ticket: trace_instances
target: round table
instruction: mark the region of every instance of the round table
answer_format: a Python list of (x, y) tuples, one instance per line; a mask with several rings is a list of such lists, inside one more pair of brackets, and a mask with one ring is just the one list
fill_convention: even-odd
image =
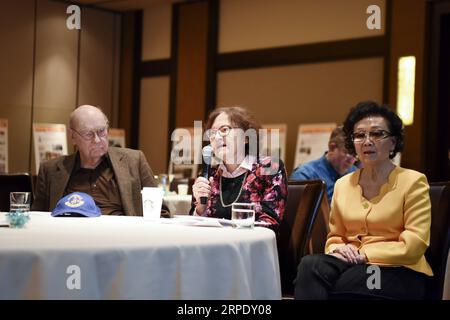
[[(94, 218), (51, 217), (48, 212), (32, 212), (30, 221), (24, 229), (0, 228), (0, 299), (281, 299), (278, 258), (274, 231), (259, 226), (251, 230), (238, 230), (228, 227), (199, 227), (173, 224), (145, 220), (141, 217), (105, 216)], [(0, 213), (0, 220), (4, 219), (4, 213)]]

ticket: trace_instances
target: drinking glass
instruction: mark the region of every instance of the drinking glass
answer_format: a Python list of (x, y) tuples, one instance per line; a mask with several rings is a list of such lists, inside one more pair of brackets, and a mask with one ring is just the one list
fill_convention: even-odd
[(254, 203), (233, 203), (232, 206), (232, 227), (239, 229), (253, 229), (255, 221), (255, 207)]
[(31, 192), (10, 192), (10, 212), (26, 212), (30, 211), (31, 196)]
[(29, 220), (29, 215), (31, 199), (31, 192), (10, 192), (10, 212), (6, 214), (9, 221), (10, 227), (15, 228), (23, 228)]

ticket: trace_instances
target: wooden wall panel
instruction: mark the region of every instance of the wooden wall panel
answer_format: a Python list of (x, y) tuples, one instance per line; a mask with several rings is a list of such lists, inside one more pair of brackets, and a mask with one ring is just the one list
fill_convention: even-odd
[(155, 174), (167, 172), (168, 164), (168, 146), (167, 142), (170, 138), (170, 133), (168, 129), (169, 97), (169, 76), (155, 77), (142, 79), (141, 84), (140, 118), (139, 121), (139, 149), (143, 151), (152, 169)]
[(32, 91), (34, 20), (34, 0), (23, 0), (21, 1), (5, 1), (1, 3), (0, 18), (0, 38), (2, 45), (0, 52), (0, 118), (6, 118), (9, 122), (9, 172), (28, 172), (30, 157), (30, 148)]
[(323, 122), (334, 122), (339, 123), (344, 120), (350, 108), (360, 101), (370, 99), (381, 102), (382, 98), (383, 76), (383, 58), (370, 58), (372, 59), (349, 60), (345, 61), (252, 69), (220, 72), (218, 78), (218, 87), (217, 96), (218, 106), (243, 105), (254, 112), (258, 120), (264, 123), (284, 123), (288, 124), (287, 135), (286, 168), (292, 173), (297, 135), (298, 125), (303, 124)]
[[(334, 41), (384, 35), (384, 25), (386, 0), (347, 0), (343, 1), (327, 0), (244, 0), (220, 0), (219, 53), (295, 45)], [(369, 5), (377, 5), (381, 8), (382, 30), (369, 30), (366, 25), (366, 21), (369, 16), (366, 12)]]
[(390, 59), (391, 63), (390, 72), (390, 78), (389, 103), (395, 110), (397, 101), (397, 80), (398, 59), (402, 56), (414, 55), (416, 58), (416, 67), (414, 123), (405, 127), (405, 148), (402, 154), (402, 166), (424, 172), (425, 168), (426, 155), (425, 148), (425, 118), (426, 108), (423, 103), (424, 54), (425, 42), (425, 30), (426, 0), (413, 1), (403, 0), (396, 0), (392, 2), (392, 29)]
[(142, 51), (142, 60), (149, 60), (170, 58), (171, 46), (171, 24), (172, 4), (168, 1), (153, 5), (143, 11), (143, 17)]
[(114, 71), (118, 66), (115, 65), (117, 52), (116, 51), (116, 42), (120, 40), (120, 35), (116, 33), (114, 14), (89, 8), (85, 8), (82, 12), (82, 22), (80, 50), (80, 67), (78, 105), (89, 104), (99, 106), (112, 121), (111, 125), (115, 126), (113, 114), (114, 106), (114, 94), (113, 89), (115, 86)]
[[(81, 14), (82, 31), (86, 33), (82, 60), (83, 66), (81, 77), (77, 82), (79, 54), (79, 31), (66, 29), (66, 21), (69, 15), (65, 12), (69, 4), (62, 1), (40, 0), (4, 1), (0, 13), (0, 39), (2, 43), (0, 54), (0, 118), (9, 119), (9, 172), (28, 172), (35, 173), (32, 144), (32, 122), (64, 123), (68, 124), (69, 115), (77, 105), (77, 98), (81, 102), (106, 106), (106, 112), (112, 119), (113, 126), (117, 122), (119, 99), (118, 81), (119, 81), (121, 15), (110, 12), (93, 9), (82, 9)], [(69, 143), (69, 153), (73, 149)], [(80, 88), (79, 97), (76, 93)]]
[(176, 98), (175, 121), (175, 128), (182, 127), (193, 127), (193, 120), (200, 120), (204, 118), (205, 111), (206, 83), (207, 37), (208, 2), (199, 2), (186, 5), (180, 5), (179, 10), (178, 45)]
[[(64, 124), (68, 127), (70, 114), (76, 105), (77, 67), (78, 45), (78, 30), (71, 30), (67, 29), (66, 22), (68, 16), (66, 13), (67, 4), (48, 0), (37, 1), (36, 49), (34, 102), (33, 111), (33, 122), (60, 123)], [(35, 173), (34, 161), (32, 161), (31, 171)], [(73, 150), (72, 146), (68, 142), (69, 152)]]
[(134, 12), (128, 12), (123, 14), (122, 23), (122, 33), (120, 49), (121, 47), (121, 60), (120, 69), (119, 88), (120, 96), (119, 94), (118, 127), (125, 129), (126, 133), (126, 142), (127, 146), (132, 146), (131, 133), (133, 129), (132, 123), (133, 113), (133, 81), (134, 73), (133, 66), (134, 68), (135, 29), (135, 21), (136, 17)]

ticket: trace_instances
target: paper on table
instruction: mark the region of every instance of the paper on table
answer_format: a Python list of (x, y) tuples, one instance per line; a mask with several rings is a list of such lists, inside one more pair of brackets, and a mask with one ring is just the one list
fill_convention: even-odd
[[(194, 216), (178, 215), (174, 215), (173, 219), (161, 219), (160, 222), (169, 224), (186, 225), (191, 226), (214, 227), (221, 227), (232, 226), (232, 221), (227, 219), (221, 219), (208, 217)], [(255, 226), (266, 226), (270, 224), (266, 222), (258, 221), (255, 222)]]
[(191, 216), (176, 215), (171, 219), (161, 219), (160, 222), (163, 223), (181, 225), (195, 226), (210, 227), (223, 227), (223, 225), (218, 221), (222, 219), (218, 219), (206, 217), (192, 216)]

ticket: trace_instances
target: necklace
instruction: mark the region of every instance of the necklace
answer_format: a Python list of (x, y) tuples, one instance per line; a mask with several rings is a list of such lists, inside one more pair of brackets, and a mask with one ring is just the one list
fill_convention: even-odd
[(220, 191), (220, 197), (221, 205), (224, 207), (229, 207), (233, 205), (239, 198), (242, 192), (243, 188), (244, 185), (248, 174), (248, 171), (247, 171), (244, 176), (240, 189), (240, 190), (235, 200), (230, 203), (225, 205), (223, 200), (222, 191), (222, 175), (220, 175), (220, 183), (219, 187)]

